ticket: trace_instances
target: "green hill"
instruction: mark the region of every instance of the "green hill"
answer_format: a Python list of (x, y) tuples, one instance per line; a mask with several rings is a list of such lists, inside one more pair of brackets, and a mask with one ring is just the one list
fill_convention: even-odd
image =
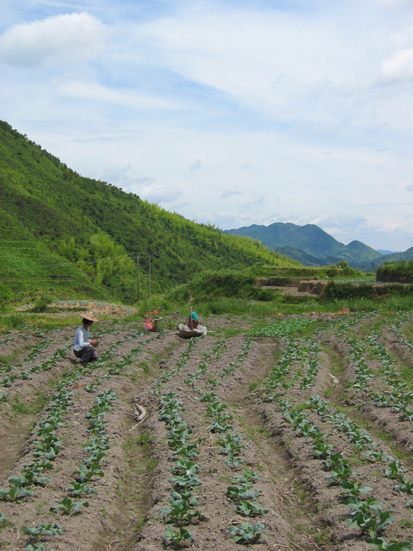
[(278, 246), (273, 249), (280, 254), (282, 254), (296, 260), (305, 266), (312, 267), (321, 266), (325, 266), (326, 262), (322, 259), (313, 255), (307, 253), (299, 249), (287, 246)]
[(131, 303), (136, 302), (137, 258), (139, 254), (141, 286), (146, 286), (149, 258), (151, 254), (151, 290), (161, 292), (188, 281), (196, 274), (206, 270), (245, 269), (259, 263), (275, 265), (290, 265), (296, 262), (267, 249), (257, 242), (232, 235), (225, 235), (214, 226), (193, 223), (179, 215), (168, 212), (110, 184), (80, 176), (55, 157), (13, 129), (5, 122), (0, 122), (0, 212), (1, 224), (0, 247), (0, 290), (4, 299), (29, 297), (49, 292), (56, 296), (79, 296), (116, 299)]
[(335, 264), (344, 259), (351, 267), (369, 268), (372, 262), (383, 255), (359, 241), (354, 241), (347, 245), (342, 244), (316, 225), (310, 224), (301, 227), (291, 223), (275, 223), (268, 226), (256, 225), (224, 231), (228, 234), (247, 236), (258, 240), (270, 249), (286, 254), (290, 252), (291, 256), (308, 266)]
[(411, 247), (404, 252), (388, 254), (383, 256), (379, 259), (373, 260), (373, 266), (376, 267), (384, 265), (386, 263), (396, 263), (402, 261), (407, 262), (413, 260), (413, 247)]

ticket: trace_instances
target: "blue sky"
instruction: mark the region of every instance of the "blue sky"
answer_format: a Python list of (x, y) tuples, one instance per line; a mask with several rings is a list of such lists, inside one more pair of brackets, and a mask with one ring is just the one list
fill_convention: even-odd
[(345, 244), (357, 239), (377, 249), (405, 250), (413, 245), (413, 1), (405, 0), (178, 1), (101, 0), (75, 1), (2, 0), (2, 17), (0, 21), (0, 117), (81, 174), (115, 184), (186, 218), (227, 229), (274, 222), (315, 223)]

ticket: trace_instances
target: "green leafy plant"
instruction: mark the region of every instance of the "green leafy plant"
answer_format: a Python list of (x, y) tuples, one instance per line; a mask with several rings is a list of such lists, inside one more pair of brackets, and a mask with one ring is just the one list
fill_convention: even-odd
[(231, 526), (228, 533), (232, 538), (235, 543), (250, 544), (258, 541), (261, 537), (268, 538), (263, 532), (266, 526), (262, 523), (258, 523), (252, 524), (248, 522), (244, 522), (239, 526)]
[(390, 467), (384, 471), (385, 475), (386, 476), (392, 479), (399, 479), (403, 477), (404, 473), (408, 472), (409, 468), (403, 468), (400, 464), (398, 460), (393, 460), (388, 466)]
[(0, 510), (0, 527), (7, 523), (8, 519), (7, 515), (6, 517)]
[(172, 526), (168, 526), (165, 532), (164, 540), (166, 545), (171, 545), (174, 547), (178, 547), (182, 541), (194, 542), (195, 540), (192, 535), (187, 529), (183, 527), (179, 527), (178, 531), (175, 531)]
[(383, 504), (379, 502), (373, 497), (369, 498), (364, 501), (360, 501), (357, 497), (351, 497), (346, 500), (346, 505), (352, 510), (350, 514), (351, 517), (348, 521), (348, 525), (352, 527), (358, 528), (369, 533), (371, 538), (383, 531), (386, 526), (394, 521), (394, 517), (391, 517), (392, 510), (382, 511)]
[(51, 511), (59, 513), (62, 512), (63, 514), (71, 516), (75, 514), (81, 513), (84, 507), (88, 507), (89, 506), (88, 502), (73, 501), (69, 498), (65, 498), (59, 502), (58, 505), (50, 507)]
[(244, 516), (250, 517), (259, 516), (266, 514), (270, 511), (250, 501), (243, 500), (237, 505), (236, 512)]
[(27, 497), (30, 497), (34, 494), (22, 486), (26, 479), (12, 475), (8, 479), (10, 487), (7, 491), (0, 487), (0, 500), (5, 501), (12, 501), (12, 502), (21, 500)]
[(189, 494), (188, 498), (183, 498), (180, 494), (173, 492), (176, 496), (181, 496), (169, 501), (169, 507), (165, 508), (160, 511), (160, 515), (165, 517), (165, 521), (168, 523), (174, 523), (178, 525), (186, 524), (191, 522), (195, 519), (202, 520), (205, 518), (198, 510), (193, 510), (198, 503), (197, 499)]
[(45, 544), (46, 543), (41, 543), (37, 544), (33, 544), (35, 545), (29, 544), (25, 547), (25, 551), (46, 551)]
[(36, 527), (24, 526), (22, 530), (24, 534), (39, 539), (43, 536), (52, 536), (61, 535), (64, 533), (62, 528), (58, 524), (44, 523), (39, 523)]
[(83, 482), (72, 481), (71, 485), (70, 486), (65, 488), (65, 491), (69, 493), (74, 496), (80, 497), (83, 493), (90, 495), (96, 494), (96, 491), (94, 489), (87, 485), (87, 482)]
[(345, 491), (340, 494), (343, 497), (353, 496), (358, 497), (362, 494), (365, 494), (373, 490), (373, 488), (365, 486), (363, 487), (361, 483), (357, 481), (343, 480), (340, 485)]
[(411, 542), (407, 541), (399, 542), (386, 542), (383, 538), (379, 537), (373, 537), (368, 540), (368, 544), (372, 547), (381, 551), (409, 551), (411, 548)]

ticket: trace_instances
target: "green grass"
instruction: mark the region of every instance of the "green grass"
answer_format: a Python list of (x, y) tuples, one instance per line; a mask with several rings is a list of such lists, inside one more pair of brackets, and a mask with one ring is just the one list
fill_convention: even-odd
[(31, 409), (29, 405), (25, 402), (24, 401), (20, 401), (20, 399), (19, 395), (15, 395), (14, 399), (11, 403), (11, 407), (14, 414), (27, 414), (31, 413)]
[(0, 354), (0, 367), (2, 368), (9, 367), (13, 366), (16, 362), (20, 352), (18, 349), (14, 349), (13, 353), (7, 354)]
[(138, 368), (142, 369), (143, 372), (147, 374), (150, 372), (150, 368), (148, 362), (144, 361), (142, 361), (138, 363)]
[(339, 353), (338, 353), (329, 346), (322, 346), (321, 349), (328, 355), (329, 359), (330, 370), (333, 375), (341, 375), (345, 371), (346, 367), (346, 361), (341, 357)]
[(27, 403), (20, 398), (17, 393), (11, 403), (11, 409), (15, 415), (27, 415), (40, 413), (44, 408), (48, 401), (46, 394), (39, 393), (36, 398), (36, 400), (31, 403)]
[(149, 445), (151, 440), (152, 433), (150, 432), (148, 433), (139, 434), (137, 438), (136, 439), (136, 443), (140, 445)]
[(413, 521), (405, 519), (401, 519), (403, 520), (398, 521), (399, 526), (403, 529), (408, 529), (413, 528)]
[(413, 322), (408, 322), (404, 324), (402, 329), (402, 333), (404, 333), (405, 337), (409, 339), (412, 338), (413, 338)]

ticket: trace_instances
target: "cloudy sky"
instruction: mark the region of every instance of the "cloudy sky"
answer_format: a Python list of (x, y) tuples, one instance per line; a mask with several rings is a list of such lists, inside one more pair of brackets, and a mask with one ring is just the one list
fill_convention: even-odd
[(405, 250), (413, 245), (413, 0), (116, 0), (0, 0), (0, 117), (82, 175), (106, 181), (197, 222), (207, 222), (224, 229), (277, 222), (315, 223), (344, 244), (357, 239), (377, 249)]

